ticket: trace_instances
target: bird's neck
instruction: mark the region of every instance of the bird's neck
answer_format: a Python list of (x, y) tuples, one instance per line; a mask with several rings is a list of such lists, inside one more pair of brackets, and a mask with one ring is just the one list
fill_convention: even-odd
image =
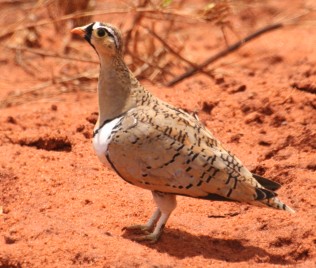
[(137, 106), (137, 100), (133, 97), (133, 93), (138, 84), (139, 86), (137, 79), (133, 76), (124, 62), (121, 56), (115, 57), (100, 57), (100, 65), (101, 63), (98, 85), (98, 93), (99, 115), (98, 122), (96, 127), (106, 121), (114, 118), (124, 113), (130, 109)]

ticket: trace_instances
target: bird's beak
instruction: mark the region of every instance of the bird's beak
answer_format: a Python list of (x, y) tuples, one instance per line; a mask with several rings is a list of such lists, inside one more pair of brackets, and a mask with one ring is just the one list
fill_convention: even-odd
[(82, 37), (84, 37), (86, 33), (85, 28), (83, 27), (77, 27), (71, 30), (72, 35), (73, 34), (78, 35)]

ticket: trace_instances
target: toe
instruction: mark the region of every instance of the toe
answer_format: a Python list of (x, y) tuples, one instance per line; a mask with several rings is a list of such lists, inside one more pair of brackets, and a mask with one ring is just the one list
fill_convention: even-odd
[(132, 231), (136, 231), (141, 232), (147, 234), (149, 233), (150, 227), (149, 227), (146, 225), (130, 225), (132, 226), (127, 226), (122, 229), (123, 230)]
[(138, 236), (133, 238), (133, 240), (141, 242), (143, 241), (147, 241), (147, 242), (152, 244), (156, 243), (159, 239), (160, 237), (160, 233), (159, 235), (152, 233), (150, 233), (150, 234)]

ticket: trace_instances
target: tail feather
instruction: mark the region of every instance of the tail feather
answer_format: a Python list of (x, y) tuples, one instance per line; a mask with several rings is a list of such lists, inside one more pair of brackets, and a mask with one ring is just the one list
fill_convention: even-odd
[(269, 190), (274, 191), (278, 190), (281, 186), (280, 184), (271, 180), (265, 178), (256, 174), (252, 174), (255, 179), (265, 188)]
[(273, 181), (260, 176), (253, 173), (253, 177), (266, 189), (259, 188), (258, 190), (256, 189), (257, 196), (257, 200), (252, 202), (251, 203), (251, 204), (259, 206), (265, 206), (280, 210), (282, 210), (286, 211), (290, 213), (295, 213), (295, 211), (284, 203), (278, 198), (276, 193), (274, 191), (278, 190), (281, 186), (281, 185)]
[(293, 214), (294, 212), (295, 214), (295, 210), (294, 210), (281, 201), (278, 197), (272, 197), (274, 198), (269, 198), (267, 199), (250, 202), (252, 205), (261, 206), (265, 206), (280, 210), (283, 210)]
[(255, 188), (256, 193), (257, 197), (256, 195), (256, 200), (259, 200), (270, 199), (277, 196), (277, 193), (273, 192), (273, 191), (262, 188)]

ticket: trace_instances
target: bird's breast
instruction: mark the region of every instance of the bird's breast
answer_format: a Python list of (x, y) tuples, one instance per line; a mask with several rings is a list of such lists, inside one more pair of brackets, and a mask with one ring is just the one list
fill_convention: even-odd
[(108, 147), (111, 142), (114, 135), (116, 131), (115, 131), (117, 127), (121, 121), (122, 117), (118, 117), (106, 123), (102, 126), (94, 130), (93, 145), (95, 152), (102, 163), (109, 166), (109, 164), (106, 158)]

